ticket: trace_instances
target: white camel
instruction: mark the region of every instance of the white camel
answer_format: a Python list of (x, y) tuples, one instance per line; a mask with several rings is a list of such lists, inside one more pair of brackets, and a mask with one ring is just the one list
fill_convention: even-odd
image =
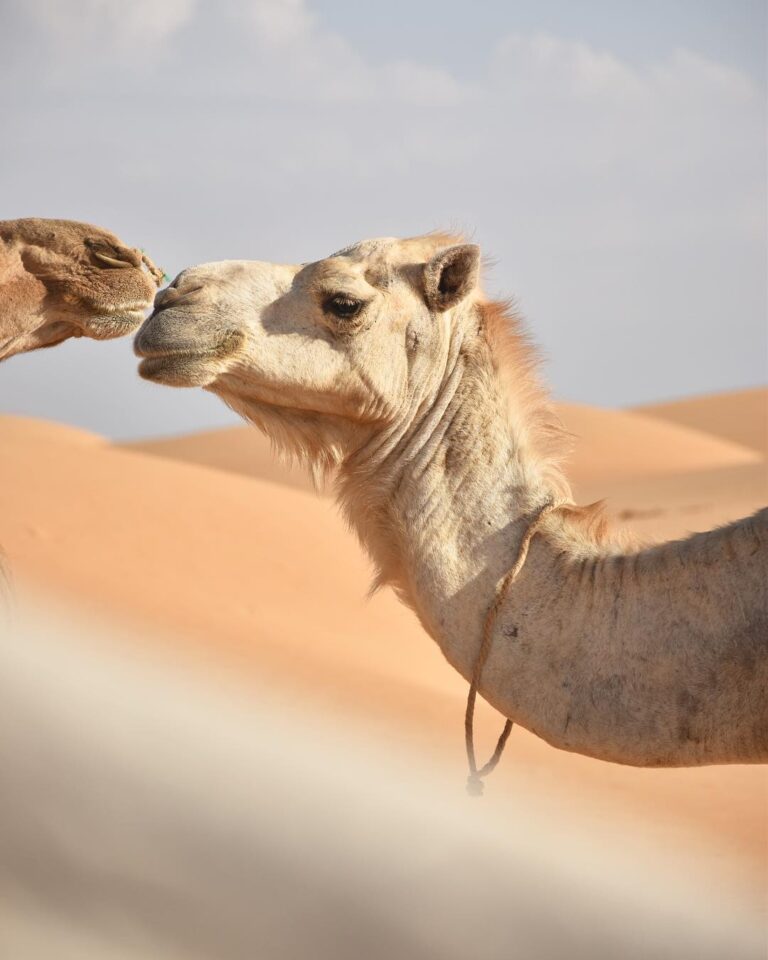
[[(249, 261), (209, 263), (182, 271), (135, 338), (143, 378), (176, 386), (203, 386), (318, 470), (335, 468), (338, 498), (378, 570), (377, 584), (391, 584), (459, 672), (470, 680), (487, 653), (478, 690), (498, 711), (560, 748), (611, 761), (646, 766), (768, 761), (768, 510), (712, 532), (646, 549), (618, 544), (604, 528), (598, 509), (574, 507), (558, 461), (560, 433), (536, 374), (535, 357), (512, 312), (485, 299), (478, 285), (479, 249), (445, 235), (364, 241), (318, 262), (298, 266)], [(519, 574), (512, 584), (504, 580), (518, 560)]]

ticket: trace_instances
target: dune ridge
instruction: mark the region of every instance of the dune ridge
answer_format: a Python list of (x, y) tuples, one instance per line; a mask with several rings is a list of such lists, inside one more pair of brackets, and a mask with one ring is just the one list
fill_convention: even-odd
[(649, 404), (633, 408), (636, 413), (704, 431), (712, 435), (736, 442), (768, 455), (768, 386), (696, 397), (664, 403)]

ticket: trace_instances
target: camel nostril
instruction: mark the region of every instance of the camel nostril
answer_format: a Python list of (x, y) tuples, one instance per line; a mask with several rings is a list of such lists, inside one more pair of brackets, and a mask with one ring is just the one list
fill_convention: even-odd
[(118, 257), (122, 260), (126, 261), (135, 268), (140, 269), (143, 263), (141, 251), (133, 248), (123, 247), (118, 248)]
[(99, 252), (94, 252), (94, 258), (99, 261), (100, 265), (105, 265), (111, 268), (118, 268), (122, 269), (129, 268), (134, 265), (124, 258), (113, 256)]
[(201, 285), (194, 286), (186, 290), (181, 290), (171, 285), (163, 290), (159, 291), (154, 298), (154, 315), (174, 305), (178, 305), (191, 299), (195, 293), (202, 289)]
[(100, 266), (112, 268), (141, 268), (142, 262), (142, 252), (125, 247), (96, 240), (86, 241), (86, 245), (94, 258)]
[(162, 309), (169, 306), (173, 300), (177, 298), (177, 293), (173, 288), (169, 287), (162, 290), (157, 293), (154, 298), (154, 312), (158, 312)]

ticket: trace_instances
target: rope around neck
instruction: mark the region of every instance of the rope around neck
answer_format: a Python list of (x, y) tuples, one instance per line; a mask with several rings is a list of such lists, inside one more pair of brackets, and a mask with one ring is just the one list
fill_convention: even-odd
[(533, 517), (522, 538), (514, 565), (497, 584), (494, 598), (485, 617), (482, 641), (475, 660), (467, 701), (465, 716), (465, 741), (469, 772), (466, 787), (469, 794), (473, 796), (481, 796), (484, 788), (483, 780), (498, 764), (514, 723), (507, 719), (491, 757), (481, 768), (477, 767), (474, 743), (474, 714), (477, 694), (484, 666), (488, 658), (492, 644), (494, 627), (509, 586), (517, 579), (525, 563), (531, 541), (541, 521), (551, 512), (561, 506), (564, 501), (553, 499), (544, 504)]

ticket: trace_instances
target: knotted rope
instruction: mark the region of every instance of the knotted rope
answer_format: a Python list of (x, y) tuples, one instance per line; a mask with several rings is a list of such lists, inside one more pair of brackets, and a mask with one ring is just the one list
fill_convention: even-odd
[(145, 252), (141, 249), (141, 261), (147, 268), (149, 272), (155, 280), (157, 285), (160, 286), (164, 280), (168, 280), (169, 278), (163, 269), (155, 265)]
[(475, 796), (481, 796), (483, 792), (483, 778), (493, 770), (499, 762), (513, 725), (512, 721), (507, 719), (491, 757), (479, 770), (477, 766), (474, 742), (474, 714), (477, 694), (483, 670), (491, 649), (493, 637), (493, 629), (510, 585), (515, 582), (525, 563), (531, 541), (541, 521), (551, 512), (561, 506), (563, 501), (553, 499), (544, 504), (533, 517), (522, 537), (514, 565), (497, 584), (494, 598), (485, 617), (482, 640), (475, 661), (467, 701), (465, 716), (465, 741), (469, 772), (466, 787), (469, 794)]

